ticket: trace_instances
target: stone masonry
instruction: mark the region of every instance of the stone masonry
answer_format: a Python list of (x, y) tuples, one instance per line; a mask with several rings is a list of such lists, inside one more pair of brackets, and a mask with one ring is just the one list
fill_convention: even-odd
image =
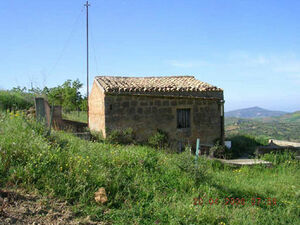
[[(152, 93), (112, 92), (107, 92), (99, 83), (95, 78), (89, 101), (89, 125), (90, 129), (102, 132), (105, 138), (111, 130), (120, 129), (132, 128), (138, 141), (144, 142), (159, 129), (168, 133), (170, 144), (173, 149), (178, 149), (178, 146), (189, 144), (195, 148), (196, 139), (199, 138), (202, 144), (212, 145), (217, 139), (222, 140), (223, 138), (224, 120), (222, 111), (223, 109), (223, 91), (214, 91), (210, 96), (209, 92), (205, 92), (205, 97), (202, 90), (201, 95), (186, 94), (182, 95), (179, 92), (159, 95), (159, 92)], [(190, 109), (190, 128), (177, 128), (177, 109)]]

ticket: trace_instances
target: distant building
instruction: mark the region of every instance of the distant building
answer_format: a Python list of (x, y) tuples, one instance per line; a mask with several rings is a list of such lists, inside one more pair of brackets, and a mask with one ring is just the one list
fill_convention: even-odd
[(91, 130), (100, 131), (105, 138), (111, 130), (132, 128), (138, 141), (145, 141), (159, 129), (167, 132), (170, 141), (171, 147), (177, 149), (184, 146), (188, 143), (195, 147), (196, 139), (200, 138), (201, 144), (213, 145), (216, 140), (224, 141), (224, 103), (223, 90), (204, 82), (199, 81), (192, 76), (175, 76), (153, 77), (126, 77), (104, 76), (95, 77), (91, 93), (89, 97), (89, 126)]

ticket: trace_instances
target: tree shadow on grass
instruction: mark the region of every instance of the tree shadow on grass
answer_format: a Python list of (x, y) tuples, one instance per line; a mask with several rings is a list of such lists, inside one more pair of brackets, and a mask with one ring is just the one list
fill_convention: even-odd
[(237, 136), (232, 136), (228, 138), (232, 143), (231, 152), (232, 150), (233, 156), (234, 158), (240, 157), (244, 155), (254, 155), (254, 153), (257, 147), (262, 145), (266, 145), (267, 143), (267, 139), (265, 138), (260, 138), (248, 135), (235, 135)]

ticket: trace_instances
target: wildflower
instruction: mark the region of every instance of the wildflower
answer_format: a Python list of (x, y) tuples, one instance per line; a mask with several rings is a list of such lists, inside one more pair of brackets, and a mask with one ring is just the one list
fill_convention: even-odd
[(220, 225), (226, 225), (225, 222), (220, 222)]

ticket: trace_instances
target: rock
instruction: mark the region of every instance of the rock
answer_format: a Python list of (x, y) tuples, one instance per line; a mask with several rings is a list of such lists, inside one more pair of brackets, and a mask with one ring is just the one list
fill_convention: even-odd
[(100, 187), (96, 193), (95, 191), (95, 201), (98, 203), (105, 204), (108, 200), (106, 193), (105, 188), (101, 187), (101, 189)]

